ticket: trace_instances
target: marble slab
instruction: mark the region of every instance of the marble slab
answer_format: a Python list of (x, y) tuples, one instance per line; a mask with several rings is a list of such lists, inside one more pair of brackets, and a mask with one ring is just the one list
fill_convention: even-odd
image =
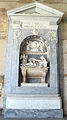
[(33, 84), (29, 83), (21, 83), (21, 87), (25, 87), (23, 86), (27, 87), (25, 86), (30, 87), (48, 87), (48, 83), (31, 83)]
[(7, 95), (6, 104), (6, 109), (61, 109), (61, 98), (57, 96), (53, 96), (49, 95), (51, 96), (39, 95), (9, 95), (8, 97)]

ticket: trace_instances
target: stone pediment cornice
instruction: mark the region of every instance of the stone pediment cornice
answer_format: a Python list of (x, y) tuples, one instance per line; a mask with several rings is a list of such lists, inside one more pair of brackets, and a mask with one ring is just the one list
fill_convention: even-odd
[(44, 16), (49, 17), (47, 16), (52, 17), (52, 16), (55, 17), (53, 16), (57, 17), (62, 18), (62, 17), (64, 13), (52, 8), (37, 2), (33, 2), (35, 3), (31, 3), (21, 7), (7, 11), (8, 16), (16, 15), (14, 16), (21, 15), (27, 15), (40, 16)]

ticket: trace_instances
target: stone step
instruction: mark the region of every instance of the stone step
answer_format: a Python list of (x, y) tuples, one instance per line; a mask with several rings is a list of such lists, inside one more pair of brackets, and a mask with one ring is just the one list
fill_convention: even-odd
[[(46, 110), (45, 109), (40, 109), (38, 110), (38, 109), (24, 109), (24, 110), (22, 110), (21, 109), (19, 110), (19, 109), (6, 109), (6, 113), (5, 113), (5, 116), (6, 118), (11, 118), (11, 120), (12, 120), (12, 118), (14, 118), (14, 120), (15, 120), (15, 118), (18, 118), (19, 119), (21, 118), (21, 119), (24, 119), (24, 118), (28, 120), (28, 117), (29, 119), (31, 118), (31, 119), (37, 119), (40, 118), (42, 120), (42, 117), (44, 119), (44, 118), (56, 118), (57, 119), (57, 118), (63, 118), (63, 110), (62, 109), (59, 110), (58, 109), (54, 110), (52, 109), (50, 110), (50, 109)], [(51, 119), (52, 120), (52, 119)], [(54, 120), (54, 119), (53, 120)]]
[(61, 98), (57, 96), (53, 96), (52, 94), (52, 96), (38, 95), (9, 95), (8, 97), (7, 95), (6, 104), (6, 108), (9, 109), (61, 109), (62, 108), (61, 103)]

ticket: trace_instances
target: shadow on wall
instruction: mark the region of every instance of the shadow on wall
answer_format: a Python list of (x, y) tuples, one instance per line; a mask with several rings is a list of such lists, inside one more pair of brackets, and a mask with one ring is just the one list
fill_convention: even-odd
[(3, 100), (4, 88), (4, 76), (0, 76), (0, 113), (3, 108)]
[(4, 85), (4, 74), (2, 77), (0, 74), (0, 84), (1, 82), (3, 87)]

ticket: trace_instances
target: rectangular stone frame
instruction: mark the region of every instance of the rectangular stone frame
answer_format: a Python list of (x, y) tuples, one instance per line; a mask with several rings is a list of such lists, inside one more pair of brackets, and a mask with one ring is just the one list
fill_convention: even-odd
[[(49, 45), (50, 43), (50, 87), (44, 88), (46, 87), (33, 87), (33, 91), (32, 89), (32, 85), (31, 87), (23, 86), (25, 87), (18, 87), (18, 79), (19, 63), (19, 51), (21, 42), (28, 36), (31, 36), (29, 35), (34, 34), (30, 32), (34, 30), (27, 29), (29, 30), (25, 29), (26, 30), (22, 29), (16, 29), (16, 30), (12, 28), (11, 23), (10, 23), (9, 27), (9, 31), (8, 35), (10, 40), (8, 40), (9, 43), (8, 44), (8, 48), (6, 49), (10, 49), (9, 50), (7, 54), (7, 65), (9, 66), (6, 71), (6, 74), (5, 79), (8, 80), (7, 84), (5, 84), (6, 89), (5, 90), (9, 91), (8, 93), (5, 91), (6, 94), (19, 94), (17, 93), (21, 94), (19, 93), (26, 94), (42, 94), (46, 95), (47, 93), (47, 95), (52, 94), (56, 94), (54, 95), (58, 94), (58, 83), (57, 68), (57, 40), (58, 42), (57, 37), (57, 27), (58, 26), (54, 27), (54, 30), (50, 30), (50, 27), (49, 29), (39, 30), (39, 34), (37, 34), (43, 38), (45, 38), (45, 34), (46, 35), (46, 40), (47, 38)], [(20, 35), (16, 36), (16, 31), (19, 34), (21, 35), (19, 36)], [(46, 34), (43, 33), (47, 30), (48, 31), (47, 34)], [(51, 35), (54, 34), (53, 36)], [(9, 42), (10, 41), (11, 39), (11, 42)], [(9, 78), (6, 78), (7, 77)], [(10, 87), (7, 87), (8, 86)], [(7, 90), (8, 89), (10, 90)]]

